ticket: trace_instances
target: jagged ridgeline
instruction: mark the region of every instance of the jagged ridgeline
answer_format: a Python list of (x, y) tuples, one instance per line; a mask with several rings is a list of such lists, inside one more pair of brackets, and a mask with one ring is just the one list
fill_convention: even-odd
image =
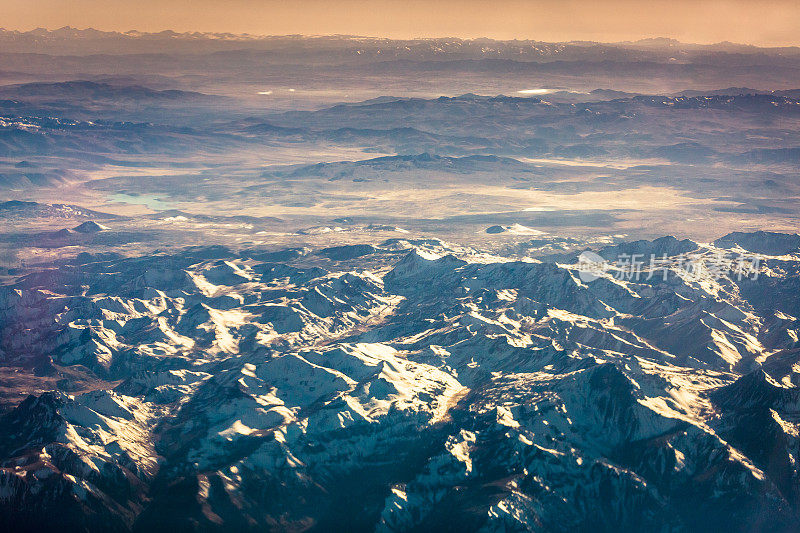
[[(259, 250), (204, 247), (127, 258), (84, 255), (37, 269), (0, 289), (2, 359), (26, 368), (40, 392), (16, 398), (6, 392), (0, 428), (0, 530), (49, 530), (55, 522), (66, 531), (261, 531), (265, 530), (432, 531), (796, 531), (800, 506), (797, 459), (800, 368), (800, 236), (734, 233), (708, 245), (668, 238), (619, 244), (598, 251), (601, 258), (638, 254), (661, 257), (666, 274), (632, 278), (609, 271), (588, 281), (575, 257), (542, 262), (491, 256), (433, 239), (394, 239), (380, 243), (319, 249)], [(759, 254), (753, 272), (682, 270), (678, 258), (688, 253), (707, 259)]]

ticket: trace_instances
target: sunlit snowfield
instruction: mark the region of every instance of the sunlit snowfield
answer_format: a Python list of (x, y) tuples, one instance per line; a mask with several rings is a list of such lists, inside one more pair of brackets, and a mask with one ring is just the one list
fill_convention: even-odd
[(800, 520), (800, 393), (800, 183), (800, 52), (655, 40), (621, 44), (319, 38), (211, 38), (202, 36), (17, 34), (0, 31), (0, 71), (10, 76), (0, 93), (0, 527), (52, 531), (56, 520), (69, 531), (242, 531), (795, 531)]

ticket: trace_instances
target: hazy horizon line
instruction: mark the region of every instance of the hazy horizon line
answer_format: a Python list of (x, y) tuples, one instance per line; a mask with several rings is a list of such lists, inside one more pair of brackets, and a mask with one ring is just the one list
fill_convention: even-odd
[(571, 39), (555, 40), (515, 37), (509, 38), (491, 37), (487, 35), (473, 36), (447, 34), (410, 36), (389, 36), (345, 33), (338, 32), (322, 33), (268, 33), (262, 34), (247, 32), (238, 32), (215, 30), (176, 30), (171, 28), (155, 31), (146, 31), (134, 29), (120, 30), (103, 29), (92, 26), (81, 28), (69, 25), (54, 28), (39, 26), (28, 29), (0, 27), (0, 31), (28, 34), (41, 30), (52, 33), (62, 30), (72, 30), (82, 32), (90, 31), (127, 36), (132, 34), (149, 35), (169, 34), (182, 35), (228, 35), (238, 37), (246, 37), (251, 40), (283, 38), (293, 37), (306, 38), (338, 37), (343, 38), (400, 41), (455, 39), (465, 41), (476, 41), (485, 40), (497, 42), (527, 42), (557, 44), (587, 43), (596, 44), (634, 44), (650, 41), (672, 41), (683, 45), (700, 46), (731, 45), (763, 49), (786, 48), (800, 48), (800, 44), (764, 45), (729, 40), (687, 41), (665, 35), (644, 35), (636, 39), (612, 40)]

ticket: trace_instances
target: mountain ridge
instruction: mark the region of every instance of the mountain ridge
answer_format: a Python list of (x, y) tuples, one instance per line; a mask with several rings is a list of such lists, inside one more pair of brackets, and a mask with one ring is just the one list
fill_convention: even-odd
[[(0, 523), (44, 528), (47, 518), (30, 510), (59, 511), (65, 528), (165, 531), (181, 527), (256, 529), (300, 525), (339, 529), (346, 523), (382, 531), (437, 527), (448, 522), (468, 530), (539, 527), (551, 532), (604, 526), (630, 531), (645, 525), (742, 531), (768, 524), (772, 531), (791, 531), (798, 518), (797, 477), (798, 329), (793, 291), (800, 273), (800, 254), (762, 255), (757, 278), (740, 279), (735, 268), (736, 249), (667, 237), (604, 249), (607, 256), (664, 251), (668, 274), (627, 278), (624, 265), (614, 265), (591, 281), (582, 281), (579, 262), (557, 264), (489, 255), (434, 239), (404, 240), (281, 253), (199, 246), (157, 255), (42, 266), (0, 287), (1, 351), (4, 362), (38, 370), (41, 379), (60, 378), (57, 388), (70, 389), (67, 368), (97, 377), (97, 390), (36, 393), (5, 410), (0, 425)], [(768, 311), (747, 301), (747, 283), (772, 285), (772, 303), (790, 339), (774, 335)], [(688, 269), (680, 256), (688, 254), (697, 262), (731, 258), (730, 270)], [(756, 425), (770, 446), (768, 454), (746, 433)], [(792, 236), (773, 233), (776, 243)], [(175, 501), (187, 503), (178, 514)]]

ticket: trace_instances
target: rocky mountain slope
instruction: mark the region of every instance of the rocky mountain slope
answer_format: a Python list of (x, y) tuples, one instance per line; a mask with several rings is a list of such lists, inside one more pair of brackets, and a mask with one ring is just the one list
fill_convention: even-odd
[[(609, 260), (602, 272), (587, 277), (584, 263), (495, 256), (432, 239), (391, 241), (355, 249), (271, 252), (208, 247), (130, 258), (91, 257), (46, 266), (0, 288), (0, 360), (37, 384), (23, 401), (6, 402), (0, 426), (0, 529), (49, 530), (84, 531), (292, 530), (465, 531), (794, 531), (800, 522), (798, 467), (800, 259), (796, 236), (732, 234), (709, 245), (667, 238), (598, 250)], [(649, 257), (639, 276), (629, 276), (623, 257), (635, 253)]]

